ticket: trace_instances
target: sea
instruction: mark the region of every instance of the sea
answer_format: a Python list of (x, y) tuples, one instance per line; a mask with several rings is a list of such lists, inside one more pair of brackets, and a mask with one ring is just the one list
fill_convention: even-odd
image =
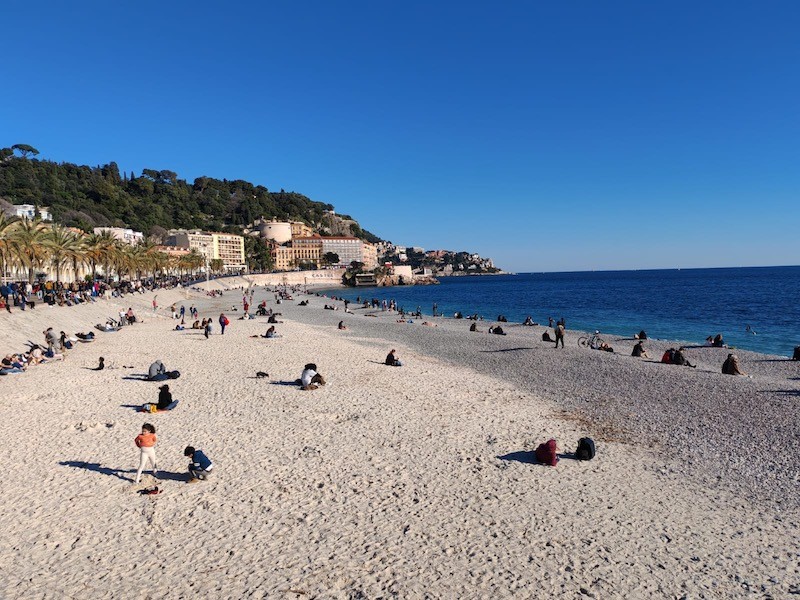
[(439, 285), (353, 288), (329, 290), (329, 294), (355, 301), (357, 297), (364, 299), (394, 300), (409, 313), (419, 308), (430, 317), (434, 302), (445, 317), (453, 317), (458, 310), (466, 317), (477, 313), (490, 322), (502, 314), (512, 323), (521, 323), (529, 314), (538, 324), (547, 325), (549, 316), (556, 320), (564, 317), (568, 329), (588, 331), (598, 330), (608, 335), (629, 337), (643, 329), (650, 338), (674, 340), (690, 344), (702, 344), (707, 337), (721, 333), (729, 346), (769, 354), (791, 356), (794, 347), (800, 345), (800, 266), (763, 267), (543, 273), (524, 273), (508, 275), (441, 277)]

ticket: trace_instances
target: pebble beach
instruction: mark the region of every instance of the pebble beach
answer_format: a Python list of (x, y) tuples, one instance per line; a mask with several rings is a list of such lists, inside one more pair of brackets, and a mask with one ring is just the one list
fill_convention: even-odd
[[(144, 321), (70, 350), (65, 360), (1, 378), (0, 431), (6, 441), (0, 491), (3, 495), (0, 597), (7, 598), (657, 598), (787, 598), (800, 593), (800, 472), (796, 457), (800, 416), (800, 368), (787, 358), (737, 351), (747, 378), (720, 374), (727, 349), (691, 347), (686, 354), (696, 369), (657, 364), (669, 341), (647, 340), (651, 361), (631, 358), (632, 339), (610, 338), (615, 354), (579, 348), (569, 326), (564, 350), (540, 340), (544, 328), (505, 324), (506, 337), (468, 332), (469, 321), (425, 318), (437, 327), (398, 322), (397, 314), (360, 308), (301, 293), (277, 306), (270, 290), (255, 286), (253, 300), (281, 313), (277, 339), (264, 339), (266, 317), (241, 321), (241, 289), (213, 298), (190, 290), (159, 291), (159, 311), (151, 311), (152, 293), (69, 308), (42, 307), (0, 318), (4, 352), (20, 349), (47, 327), (81, 332), (130, 305)], [(169, 385), (180, 406), (168, 413), (144, 414), (137, 407), (156, 400), (159, 384), (135, 379), (157, 358), (182, 374)], [(232, 322), (223, 337), (217, 324), (209, 340), (198, 330), (175, 331), (167, 307), (174, 302), (198, 306), (201, 318), (226, 313)], [(140, 485), (133, 484), (138, 457), (133, 441), (145, 421), (157, 427), (158, 480), (146, 473)], [(216, 464), (210, 480), (187, 486), (184, 446), (201, 447)], [(553, 437), (564, 455), (556, 468), (535, 464), (531, 451)], [(328, 385), (304, 392), (293, 383), (308, 362), (316, 362)], [(579, 438), (593, 437), (598, 455), (587, 463), (569, 458)], [(392, 347), (405, 366), (387, 368), (382, 361)], [(145, 497), (137, 492), (157, 484), (161, 493)], [(90, 371), (104, 355), (108, 368)]]

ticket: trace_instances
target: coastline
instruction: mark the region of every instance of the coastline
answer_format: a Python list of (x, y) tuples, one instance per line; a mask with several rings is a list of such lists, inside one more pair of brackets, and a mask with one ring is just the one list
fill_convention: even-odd
[[(579, 348), (570, 330), (565, 351), (540, 346), (535, 336), (542, 328), (508, 327), (507, 337), (468, 333), (465, 321), (442, 321), (434, 328), (398, 323), (395, 315), (366, 316), (322, 309), (332, 300), (299, 294), (278, 306), (263, 288), (255, 288), (255, 299), (282, 313), (277, 340), (251, 339), (266, 329), (265, 318), (240, 322), (232, 312), (230, 331), (207, 340), (196, 331), (175, 332), (170, 318), (149, 319), (73, 351), (65, 362), (41, 366), (7, 384), (0, 433), (18, 442), (10, 447), (0, 492), (25, 509), (0, 514), (5, 535), (0, 567), (9, 575), (0, 586), (4, 597), (110, 595), (119, 597), (197, 595), (235, 596), (296, 594), (312, 597), (534, 597), (538, 595), (617, 597), (709, 596), (743, 597), (758, 589), (780, 598), (795, 586), (799, 520), (796, 500), (784, 479), (741, 473), (743, 478), (787, 497), (766, 503), (750, 484), (739, 486), (732, 480), (744, 462), (760, 463), (762, 456), (718, 447), (716, 460), (701, 447), (680, 458), (682, 446), (703, 432), (701, 417), (714, 420), (747, 418), (729, 408), (781, 379), (784, 365), (746, 354), (742, 363), (756, 378), (739, 380), (710, 371), (718, 357), (697, 352), (698, 368), (671, 367)], [(162, 496), (139, 497), (129, 481), (136, 454), (131, 441), (145, 419), (158, 426)], [(145, 416), (129, 407), (153, 400), (159, 384), (125, 380), (157, 358), (183, 374), (170, 385), (182, 405), (171, 414)], [(555, 469), (530, 463), (530, 451), (551, 436), (568, 452), (587, 433), (596, 438), (599, 455), (588, 464), (564, 458)], [(180, 480), (186, 443), (201, 444), (220, 470), (208, 484), (187, 486)], [(750, 421), (758, 452), (781, 452), (778, 441), (762, 444), (779, 427), (791, 433), (795, 413), (785, 413), (782, 422)], [(215, 299), (193, 293), (183, 302), (200, 307), (201, 316), (216, 316), (242, 300), (233, 291)], [(307, 361), (317, 362), (329, 385), (311, 393), (288, 385)], [(646, 416), (665, 395), (688, 415), (682, 420)], [(102, 352), (115, 365), (134, 364), (135, 370), (84, 371), (82, 367)], [(664, 448), (643, 439), (652, 428), (677, 433), (674, 445)], [(394, 369), (380, 364), (389, 348), (396, 348), (406, 366)], [(759, 405), (788, 404), (782, 394), (759, 395)], [(727, 469), (722, 480), (713, 480), (705, 469), (714, 461)], [(617, 421), (626, 413), (634, 432), (620, 431)], [(187, 578), (186, 564), (209, 566)], [(158, 577), (141, 576), (141, 565), (152, 565)], [(269, 370), (271, 383), (254, 377), (255, 370)], [(693, 393), (704, 401), (696, 405), (686, 401)]]

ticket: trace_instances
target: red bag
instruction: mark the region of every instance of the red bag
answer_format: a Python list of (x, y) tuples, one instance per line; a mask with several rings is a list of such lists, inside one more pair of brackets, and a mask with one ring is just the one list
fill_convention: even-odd
[(225, 326), (228, 326), (230, 323), (229, 319), (226, 317), (225, 316), (224, 321)]
[(555, 467), (558, 461), (556, 439), (551, 439), (546, 442), (539, 445), (535, 451), (535, 455), (537, 462)]

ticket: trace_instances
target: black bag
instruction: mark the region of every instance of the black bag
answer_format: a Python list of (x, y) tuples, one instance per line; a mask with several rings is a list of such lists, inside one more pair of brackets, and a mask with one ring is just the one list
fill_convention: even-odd
[(578, 460), (590, 460), (594, 458), (595, 454), (595, 446), (594, 441), (590, 438), (581, 438), (578, 443), (578, 446), (575, 455)]
[(796, 346), (794, 349), (793, 358), (793, 360), (798, 361), (800, 361), (800, 346)]
[(180, 377), (180, 372), (176, 370), (165, 373), (167, 374), (167, 378), (172, 379), (176, 379)]

